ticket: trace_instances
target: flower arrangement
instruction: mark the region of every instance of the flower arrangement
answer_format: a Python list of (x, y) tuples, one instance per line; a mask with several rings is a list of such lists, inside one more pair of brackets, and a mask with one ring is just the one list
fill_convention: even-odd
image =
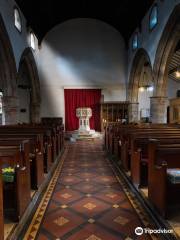
[(2, 171), (2, 175), (4, 183), (5, 182), (13, 182), (14, 180), (15, 171), (14, 168), (10, 167), (6, 167), (8, 168), (3, 168)]

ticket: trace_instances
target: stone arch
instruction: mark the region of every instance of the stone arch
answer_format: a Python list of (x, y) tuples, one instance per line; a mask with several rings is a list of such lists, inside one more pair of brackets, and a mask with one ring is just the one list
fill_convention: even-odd
[(128, 91), (128, 100), (130, 104), (129, 105), (129, 121), (132, 122), (137, 122), (138, 120), (138, 98), (139, 86), (142, 75), (142, 70), (143, 72), (144, 67), (148, 68), (148, 71), (152, 78), (153, 81), (153, 73), (150, 58), (148, 54), (145, 49), (141, 48), (136, 52), (136, 53), (132, 63), (132, 65), (130, 73)]
[(171, 15), (170, 16), (168, 21), (165, 27), (162, 35), (156, 52), (153, 70), (154, 74), (154, 78), (156, 86), (156, 88), (155, 95), (165, 97), (166, 95), (167, 79), (168, 69), (168, 65), (174, 51), (180, 39), (180, 4), (178, 4), (174, 9)]
[(16, 84), (17, 72), (15, 60), (13, 51), (9, 37), (2, 17), (0, 14), (0, 88), (3, 92), (2, 105), (3, 111), (1, 124), (12, 124), (16, 123), (17, 117), (17, 104), (18, 104), (16, 96)]
[(138, 90), (140, 78), (141, 72), (144, 65), (148, 65), (150, 69), (151, 74), (153, 75), (152, 71), (151, 62), (148, 54), (145, 49), (142, 48), (138, 50), (133, 60), (132, 67), (130, 73), (129, 82), (128, 95), (128, 99), (131, 103), (135, 103), (138, 102)]
[(5, 95), (15, 95), (16, 79), (16, 77), (17, 73), (15, 60), (14, 56), (13, 51), (9, 37), (6, 29), (1, 15), (0, 16), (0, 70), (1, 68), (0, 75), (0, 81), (1, 87), (4, 92)]
[(159, 123), (166, 123), (167, 119), (167, 96), (166, 98), (167, 90), (168, 70), (168, 66), (172, 56), (178, 43), (180, 39), (180, 4), (178, 4), (174, 9), (169, 18), (163, 32), (158, 45), (155, 57), (154, 65), (153, 69), (154, 75), (155, 86), (154, 98), (152, 98), (151, 109), (152, 122)]
[(36, 64), (31, 48), (26, 48), (22, 54), (19, 65), (18, 74), (18, 83), (22, 77), (23, 79), (22, 73), (26, 75), (29, 80), (29, 86), (20, 86), (19, 84), (19, 87), (24, 88), (28, 88), (30, 92), (30, 122), (34, 123), (40, 121), (40, 106), (41, 102), (40, 85), (37, 67)]

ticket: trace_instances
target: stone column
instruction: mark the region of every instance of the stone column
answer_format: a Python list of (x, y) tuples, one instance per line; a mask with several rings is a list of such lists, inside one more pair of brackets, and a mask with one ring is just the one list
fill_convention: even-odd
[(129, 119), (129, 123), (136, 122), (138, 122), (139, 118), (138, 120), (138, 117), (139, 103), (129, 103), (128, 111)]
[(167, 123), (167, 114), (168, 98), (166, 97), (160, 97), (156, 96), (154, 97), (150, 97), (150, 121), (153, 123)]
[(17, 97), (13, 96), (3, 96), (2, 99), (2, 124), (4, 125), (17, 124), (18, 120), (19, 103), (19, 99)]
[(34, 123), (40, 123), (40, 105), (36, 103), (32, 103), (31, 106), (30, 112), (31, 116), (31, 122)]

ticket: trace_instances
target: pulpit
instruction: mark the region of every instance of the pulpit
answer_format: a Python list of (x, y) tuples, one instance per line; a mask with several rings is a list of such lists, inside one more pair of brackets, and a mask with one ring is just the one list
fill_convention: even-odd
[(90, 125), (89, 120), (92, 115), (92, 112), (91, 108), (87, 108), (83, 107), (84, 108), (77, 108), (76, 111), (76, 115), (79, 119), (79, 127), (78, 131), (84, 133), (86, 133), (90, 131)]

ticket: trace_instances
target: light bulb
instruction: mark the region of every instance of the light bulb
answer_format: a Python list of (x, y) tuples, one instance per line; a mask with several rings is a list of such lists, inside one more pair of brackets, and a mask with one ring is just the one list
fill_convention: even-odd
[(140, 87), (139, 90), (140, 92), (144, 92), (145, 88), (144, 87)]
[(153, 86), (149, 86), (147, 89), (147, 91), (151, 92), (155, 89), (154, 88)]
[(180, 71), (178, 69), (176, 72), (176, 77), (179, 78), (180, 78)]

